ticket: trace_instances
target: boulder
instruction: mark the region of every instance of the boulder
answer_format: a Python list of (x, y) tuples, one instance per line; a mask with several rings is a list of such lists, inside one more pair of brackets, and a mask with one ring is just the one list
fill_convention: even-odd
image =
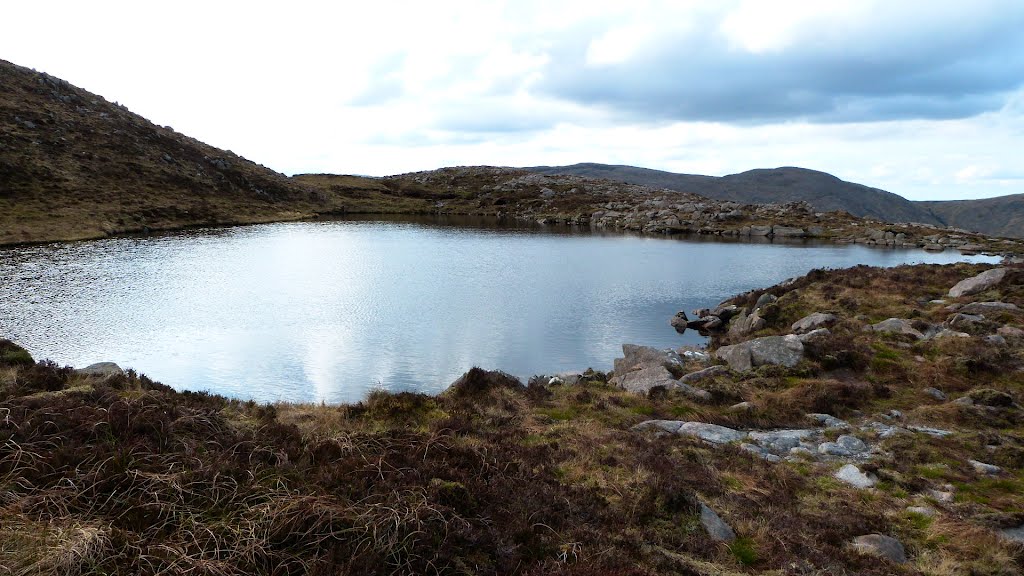
[(799, 334), (807, 333), (820, 328), (824, 328), (834, 325), (838, 318), (833, 314), (816, 312), (809, 315), (799, 320), (793, 324), (791, 328), (792, 332)]
[(808, 429), (789, 429), (787, 430), (777, 430), (771, 431), (749, 432), (748, 437), (769, 451), (779, 453), (784, 453), (800, 445), (802, 441), (815, 435), (816, 431)]
[(709, 507), (705, 503), (700, 503), (700, 522), (708, 534), (713, 540), (723, 542), (730, 542), (736, 539), (735, 532)]
[(762, 236), (769, 236), (772, 232), (772, 226), (761, 226), (753, 225), (749, 227), (749, 236), (755, 237)]
[(949, 328), (961, 331), (974, 329), (976, 326), (985, 321), (984, 316), (961, 313), (955, 313), (947, 319), (946, 324)]
[(948, 398), (946, 394), (940, 390), (936, 388), (932, 387), (928, 387), (923, 389), (924, 393), (938, 401), (946, 401)]
[(964, 314), (981, 315), (1007, 311), (1011, 312), (1019, 310), (1017, 306), (1011, 303), (1007, 303), (995, 301), (988, 301), (984, 302), (977, 302), (966, 304), (957, 311)]
[(723, 444), (738, 441), (747, 437), (747, 433), (718, 425), (700, 422), (683, 422), (676, 433), (682, 435), (693, 436), (712, 443), (719, 444)]
[(854, 487), (863, 489), (875, 486), (876, 480), (863, 472), (855, 465), (848, 464), (838, 470), (834, 475), (835, 478)]
[(749, 347), (745, 343), (734, 345), (721, 347), (715, 353), (717, 358), (725, 361), (732, 370), (739, 371), (747, 371), (753, 368), (752, 358)]
[(659, 365), (653, 365), (642, 369), (624, 373), (619, 375), (617, 370), (616, 375), (613, 379), (613, 383), (628, 391), (637, 393), (646, 394), (653, 388), (660, 386), (668, 388), (675, 387), (679, 384), (673, 377), (671, 373), (664, 367)]
[(745, 343), (749, 345), (753, 366), (770, 365), (780, 365), (788, 367), (795, 367), (803, 357), (804, 347), (799, 338), (794, 335), (771, 336), (754, 339)]
[(92, 364), (83, 368), (76, 369), (75, 372), (82, 375), (106, 378), (123, 374), (125, 373), (116, 363), (110, 362), (102, 362)]
[(1024, 337), (1024, 330), (1013, 326), (1002, 326), (997, 330), (997, 334), (1003, 336), (1003, 337), (1016, 338)]
[(854, 549), (863, 553), (883, 558), (893, 562), (901, 564), (907, 562), (905, 550), (902, 544), (894, 538), (876, 533), (856, 537), (851, 543)]
[(842, 435), (837, 438), (836, 443), (837, 444), (850, 452), (856, 454), (862, 453), (867, 451), (868, 447), (863, 441), (856, 437), (851, 435)]
[(779, 299), (771, 293), (765, 292), (759, 296), (754, 306), (754, 312), (777, 301)]
[(958, 297), (976, 294), (987, 290), (995, 286), (1001, 282), (1007, 273), (1007, 268), (993, 268), (975, 276), (958, 282), (948, 293), (950, 297)]
[(681, 369), (683, 362), (681, 357), (673, 350), (663, 350), (651, 347), (628, 344), (622, 344), (624, 358), (614, 359), (614, 371), (617, 377), (621, 376), (628, 372), (656, 366), (660, 366), (670, 369)]
[(678, 381), (685, 384), (693, 384), (702, 380), (726, 374), (730, 371), (727, 366), (719, 365), (715, 365), (704, 369), (683, 375)]
[(842, 457), (848, 457), (854, 455), (851, 451), (835, 442), (824, 442), (818, 446), (818, 450), (819, 454)]
[(670, 325), (679, 333), (684, 334), (688, 324), (690, 322), (685, 312), (686, 311), (678, 311), (669, 321)]
[(871, 329), (877, 332), (886, 333), (904, 334), (912, 336), (918, 339), (924, 339), (926, 335), (914, 328), (912, 322), (909, 320), (897, 318), (890, 318), (875, 324), (871, 325)]
[(729, 327), (729, 334), (736, 338), (745, 336), (762, 329), (767, 325), (766, 321), (760, 317), (756, 310), (749, 315), (741, 311), (738, 315), (733, 318)]
[(798, 335), (798, 337), (802, 343), (818, 343), (827, 340), (831, 335), (831, 331), (827, 328), (819, 328), (806, 333)]

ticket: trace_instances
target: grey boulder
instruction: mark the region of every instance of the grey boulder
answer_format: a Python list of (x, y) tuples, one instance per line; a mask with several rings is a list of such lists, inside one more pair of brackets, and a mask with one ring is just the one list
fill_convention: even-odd
[(824, 328), (834, 325), (838, 318), (833, 314), (816, 312), (805, 317), (795, 322), (791, 328), (792, 332), (799, 334), (807, 333), (820, 328)]
[(709, 507), (705, 503), (700, 503), (700, 522), (711, 538), (716, 541), (729, 542), (735, 540), (736, 536), (734, 531)]
[(1000, 283), (1004, 278), (1007, 272), (1007, 268), (994, 268), (981, 273), (976, 276), (958, 282), (949, 292), (949, 297), (958, 297), (976, 294), (989, 289)]
[(100, 362), (75, 370), (76, 373), (87, 376), (92, 376), (106, 378), (118, 375), (124, 374), (124, 372), (116, 363), (110, 362)]
[(851, 543), (854, 549), (860, 552), (887, 559), (895, 563), (903, 563), (907, 562), (905, 550), (902, 544), (894, 538), (876, 533), (856, 537)]
[(732, 369), (738, 371), (750, 370), (754, 367), (765, 365), (779, 365), (789, 367), (795, 367), (804, 356), (804, 345), (797, 336), (792, 334), (784, 336), (770, 336), (758, 338), (735, 345), (722, 347), (717, 352), (717, 357), (727, 362)]

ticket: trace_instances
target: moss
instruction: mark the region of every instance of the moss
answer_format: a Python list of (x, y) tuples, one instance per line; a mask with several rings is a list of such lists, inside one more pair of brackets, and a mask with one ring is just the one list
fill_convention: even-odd
[(739, 537), (729, 544), (729, 549), (734, 558), (741, 564), (745, 566), (751, 566), (757, 563), (759, 559), (755, 542), (750, 537)]

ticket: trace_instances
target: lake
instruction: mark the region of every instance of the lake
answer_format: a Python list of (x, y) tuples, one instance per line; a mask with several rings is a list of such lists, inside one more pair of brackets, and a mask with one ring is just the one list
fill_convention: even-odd
[(676, 311), (712, 306), (737, 293), (772, 285), (815, 268), (860, 265), (892, 266), (912, 262), (997, 261), (987, 257), (847, 245), (714, 242), (590, 232), (565, 228), (505, 227), (472, 220), (450, 218), (395, 221), (352, 220), (287, 223), (183, 232), (153, 236), (0, 249), (0, 335), (25, 346), (34, 356), (80, 367), (98, 361), (113, 361), (179, 389), (203, 390), (257, 401), (355, 402), (376, 388), (437, 393), (473, 365), (506, 371), (521, 377), (592, 368), (607, 371), (625, 342), (667, 347), (704, 342), (697, 333), (677, 334), (667, 322)]

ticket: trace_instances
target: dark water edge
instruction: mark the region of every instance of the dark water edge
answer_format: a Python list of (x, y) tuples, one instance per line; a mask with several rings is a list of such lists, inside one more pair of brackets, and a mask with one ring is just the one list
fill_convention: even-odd
[(262, 400), (350, 402), (376, 388), (438, 392), (473, 364), (522, 376), (588, 368), (608, 370), (624, 341), (664, 347), (703, 343), (697, 334), (677, 335), (666, 322), (675, 311), (710, 306), (740, 292), (770, 285), (818, 267), (844, 267), (862, 263), (884, 266), (913, 262), (995, 261), (989, 257), (831, 244), (817, 240), (746, 241), (719, 237), (662, 237), (466, 216), (362, 216), (338, 219), (181, 231), (148, 236), (0, 249), (0, 334), (26, 346), (37, 357), (79, 366), (102, 360), (115, 361), (180, 389), (205, 389), (230, 396)]

